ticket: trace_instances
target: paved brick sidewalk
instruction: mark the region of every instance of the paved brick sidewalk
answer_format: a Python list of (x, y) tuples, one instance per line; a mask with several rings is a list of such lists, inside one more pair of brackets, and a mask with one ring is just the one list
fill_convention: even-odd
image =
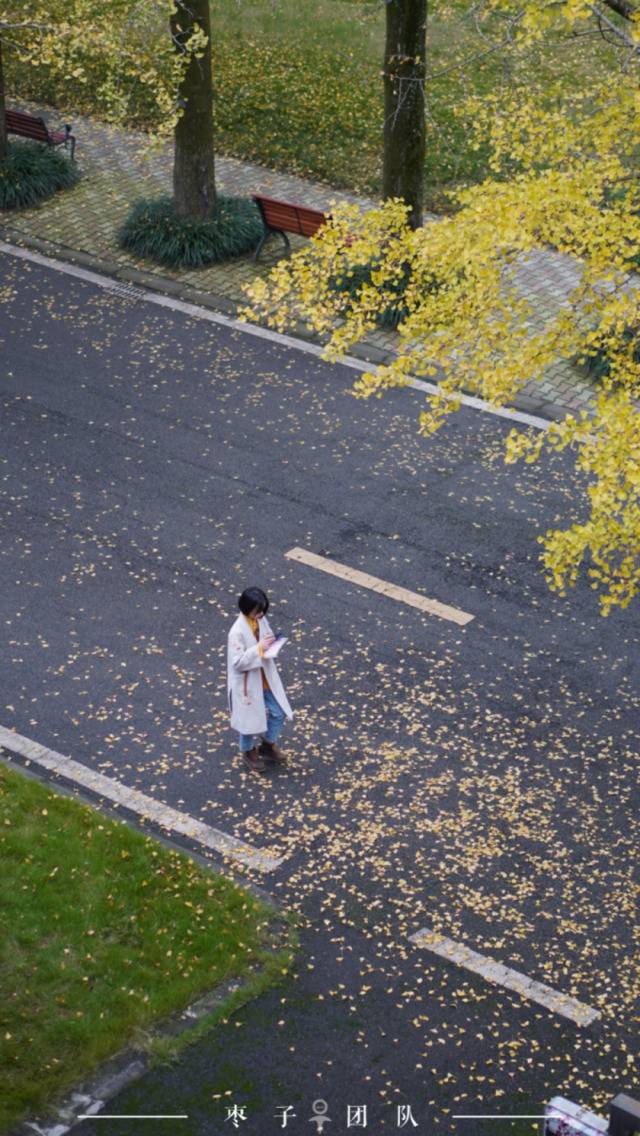
[[(257, 276), (266, 275), (282, 253), (282, 242), (276, 238), (267, 244), (257, 266), (250, 255), (216, 266), (194, 270), (157, 269), (119, 249), (114, 236), (135, 198), (171, 192), (172, 151), (169, 145), (160, 153), (144, 157), (142, 136), (74, 115), (74, 132), (78, 140), (77, 158), (84, 177), (75, 189), (59, 195), (37, 209), (0, 213), (5, 240), (35, 244), (62, 258), (78, 253), (98, 270), (143, 272), (146, 283), (184, 293), (190, 299), (206, 296), (212, 306), (230, 312), (243, 301), (242, 286)], [(327, 210), (331, 201), (358, 201), (366, 205), (366, 199), (243, 161), (217, 155), (216, 170), (219, 191), (229, 194), (264, 193)], [(558, 360), (542, 380), (526, 383), (514, 404), (520, 408), (554, 419), (588, 406), (595, 394), (594, 383), (571, 363)], [(542, 319), (552, 312), (576, 283), (578, 268), (569, 258), (539, 251), (518, 267), (518, 288), (533, 298)], [(394, 354), (395, 332), (377, 331), (368, 336), (360, 353), (374, 362), (383, 362)], [(301, 239), (293, 237), (294, 247)]]

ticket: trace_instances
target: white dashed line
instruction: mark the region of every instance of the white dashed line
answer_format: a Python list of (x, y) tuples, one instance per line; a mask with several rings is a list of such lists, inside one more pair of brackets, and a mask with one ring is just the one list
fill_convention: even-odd
[(474, 619), (472, 615), (376, 577), (367, 573), (351, 568), (334, 560), (307, 551), (296, 547), (285, 553), (285, 557), (348, 581), (358, 586), (363, 587), (397, 601), (407, 604), (427, 613), (463, 626)]
[(578, 1026), (587, 1026), (600, 1017), (600, 1013), (591, 1007), (528, 977), (520, 972), (500, 964), (489, 957), (476, 952), (466, 946), (427, 929), (423, 929), (409, 938), (419, 947), (425, 948), (445, 959), (480, 975), (491, 982), (513, 991), (572, 1021)]
[(172, 808), (114, 779), (90, 769), (86, 766), (5, 728), (0, 725), (0, 746), (21, 756), (31, 762), (90, 790), (104, 798), (126, 808), (142, 818), (153, 821), (169, 833), (177, 833), (244, 865), (262, 872), (274, 871), (283, 861), (284, 857), (279, 858), (245, 843), (214, 828), (181, 811)]

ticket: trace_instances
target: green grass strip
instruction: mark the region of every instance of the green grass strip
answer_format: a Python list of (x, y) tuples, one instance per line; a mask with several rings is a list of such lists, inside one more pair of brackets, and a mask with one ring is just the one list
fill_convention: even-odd
[(0, 924), (3, 930), (0, 952), (0, 1130), (11, 1128), (21, 1119), (37, 1113), (156, 1020), (185, 1007), (194, 998), (230, 977), (251, 977), (240, 1001), (277, 981), (292, 959), (272, 931), (273, 912), (254, 896), (141, 833), (9, 769), (0, 767)]

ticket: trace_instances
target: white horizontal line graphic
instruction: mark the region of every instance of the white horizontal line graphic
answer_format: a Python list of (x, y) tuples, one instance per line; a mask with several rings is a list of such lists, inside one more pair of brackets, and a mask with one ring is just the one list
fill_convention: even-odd
[(591, 1007), (542, 983), (531, 979), (521, 972), (505, 966), (486, 956), (474, 951), (465, 945), (425, 928), (410, 936), (410, 940), (420, 947), (425, 948), (445, 959), (480, 975), (489, 981), (513, 991), (582, 1026), (587, 1026), (600, 1017), (599, 1012)]
[(332, 559), (318, 555), (301, 548), (296, 547), (285, 553), (285, 557), (348, 581), (353, 584), (370, 590), (399, 602), (405, 603), (427, 613), (463, 626), (473, 620), (474, 616), (459, 609), (447, 605), (359, 570), (350, 567)]
[(16, 753), (29, 761), (90, 790), (101, 796), (126, 808), (145, 819), (152, 820), (165, 830), (185, 836), (208, 848), (234, 859), (244, 865), (262, 872), (274, 871), (283, 859), (249, 845), (208, 825), (185, 813), (175, 809), (88, 767), (12, 731), (0, 726), (0, 746)]

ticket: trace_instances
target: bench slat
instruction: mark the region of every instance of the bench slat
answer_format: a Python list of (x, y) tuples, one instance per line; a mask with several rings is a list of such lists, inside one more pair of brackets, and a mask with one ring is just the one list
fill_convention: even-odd
[(270, 230), (280, 232), (288, 246), (288, 240), (285, 235), (286, 231), (308, 237), (314, 236), (322, 225), (326, 223), (327, 217), (322, 211), (291, 203), (281, 201), (260, 195), (254, 195), (254, 200), (260, 209), (266, 229), (255, 254), (257, 259)]
[(295, 224), (297, 220), (296, 210), (292, 207), (273, 205), (270, 204), (264, 207), (264, 215), (269, 219), (290, 221)]
[(8, 132), (18, 132), (26, 136), (40, 140), (48, 141), (48, 133), (44, 122), (40, 119), (18, 112), (6, 111), (6, 124)]
[(299, 232), (299, 222), (295, 209), (287, 208), (280, 208), (273, 206), (269, 206), (264, 208), (264, 216), (268, 225), (274, 228), (281, 228), (296, 232)]
[(66, 149), (70, 149), (71, 160), (74, 160), (75, 146), (75, 136), (71, 134), (70, 127), (66, 127), (65, 132), (49, 130), (43, 118), (32, 115), (26, 112), (11, 110), (5, 110), (5, 120), (7, 133), (12, 133), (26, 138), (53, 146), (63, 145)]
[(12, 121), (16, 123), (25, 124), (36, 122), (42, 123), (42, 119), (28, 113), (7, 109), (5, 113), (8, 121)]
[(286, 228), (290, 231), (298, 232), (304, 235), (313, 235), (326, 220), (326, 216), (322, 211), (291, 203), (284, 202), (256, 195), (261, 204), (266, 222), (271, 226), (277, 228)]
[[(21, 127), (19, 133), (23, 136), (33, 139), (47, 141), (47, 135), (41, 130), (31, 127)], [(8, 132), (16, 132), (8, 127)]]
[(303, 236), (312, 237), (325, 222), (327, 217), (322, 213), (310, 210), (300, 211), (299, 217), (300, 223), (300, 231)]

